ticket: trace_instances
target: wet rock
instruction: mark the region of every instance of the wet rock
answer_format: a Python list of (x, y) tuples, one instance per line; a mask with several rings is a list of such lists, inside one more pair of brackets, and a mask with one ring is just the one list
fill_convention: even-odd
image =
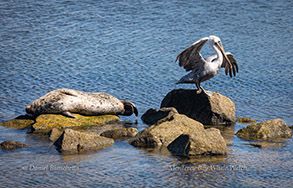
[(256, 121), (252, 119), (243, 117), (244, 118), (239, 118), (235, 121), (237, 122), (240, 123), (255, 123)]
[(292, 131), (286, 124), (283, 120), (279, 119), (273, 119), (271, 120), (258, 123), (254, 123), (246, 127), (239, 130), (236, 134), (239, 138), (242, 138), (248, 140), (272, 140), (280, 138), (287, 138), (292, 136)]
[(175, 108), (171, 107), (166, 107), (168, 108), (162, 108), (158, 110), (154, 109), (150, 109), (145, 112), (142, 116), (141, 118), (145, 124), (151, 125), (155, 124), (160, 120), (169, 116), (172, 116), (174, 114), (178, 114), (178, 112)]
[(191, 118), (200, 122), (205, 125), (211, 125), (228, 124), (235, 123), (235, 104), (227, 97), (215, 92), (209, 92), (212, 96), (208, 96), (202, 92), (197, 94), (196, 90), (189, 90), (179, 89), (177, 90), (173, 90), (166, 95), (161, 104), (161, 108), (164, 107), (175, 107), (180, 114), (184, 114)]
[(188, 134), (183, 134), (176, 138), (172, 143), (168, 145), (168, 149), (172, 152), (176, 154), (187, 156), (204, 155), (222, 155), (227, 154), (227, 147), (226, 143), (219, 130), (214, 128), (210, 128), (205, 130), (197, 132), (193, 132)]
[(57, 150), (61, 152), (66, 154), (81, 153), (99, 150), (102, 149), (112, 146), (114, 144), (114, 140), (109, 138), (104, 137), (93, 134), (89, 134), (77, 131), (70, 129), (66, 129), (63, 133), (54, 143), (54, 146), (55, 144)]
[(283, 145), (283, 143), (279, 143), (265, 142), (260, 142), (256, 143), (249, 143), (249, 145), (260, 148), (263, 148), (276, 147)]
[(120, 129), (116, 129), (108, 130), (102, 133), (100, 136), (102, 136), (115, 139), (132, 138), (138, 133), (138, 130), (135, 128), (118, 128)]
[(54, 141), (55, 141), (62, 135), (63, 131), (62, 129), (54, 128), (53, 129), (49, 131), (48, 136), (49, 140)]
[(29, 144), (27, 144), (23, 143), (10, 140), (9, 141), (5, 141), (1, 143), (0, 144), (0, 148), (8, 150), (12, 150), (20, 148), (31, 145)]
[(119, 122), (119, 117), (114, 115), (110, 115), (90, 116), (85, 116), (78, 114), (73, 114), (77, 117), (76, 118), (72, 118), (57, 114), (42, 114), (36, 118), (36, 123), (32, 125), (34, 132), (49, 132), (51, 129), (56, 128), (79, 127), (77, 126), (96, 126), (106, 124), (106, 123)]
[(28, 127), (34, 123), (34, 120), (31, 119), (31, 117), (25, 115), (21, 115), (16, 118), (5, 122), (0, 124), (0, 126), (2, 126), (12, 128), (19, 129), (23, 129), (27, 127)]
[(134, 146), (139, 147), (153, 148), (159, 146), (166, 146), (166, 147), (173, 141), (182, 134), (187, 134), (191, 132), (195, 132), (202, 131), (205, 129), (201, 123), (194, 120), (184, 115), (179, 114), (175, 114), (167, 118), (165, 118), (156, 124), (149, 127), (139, 132), (136, 137), (131, 140), (130, 139), (130, 144)]

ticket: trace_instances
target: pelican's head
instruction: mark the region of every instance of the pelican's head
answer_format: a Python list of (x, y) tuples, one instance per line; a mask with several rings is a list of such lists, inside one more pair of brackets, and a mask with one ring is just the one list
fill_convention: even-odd
[(212, 35), (210, 36), (209, 37), (209, 43), (212, 49), (213, 48), (216, 52), (216, 49), (220, 50), (221, 53), (228, 63), (230, 68), (232, 68), (232, 65), (229, 60), (225, 52), (220, 39), (219, 37)]
[(216, 44), (221, 44), (221, 41), (219, 37), (212, 35), (210, 36), (209, 37), (209, 43), (211, 47), (211, 48), (215, 48), (216, 46)]

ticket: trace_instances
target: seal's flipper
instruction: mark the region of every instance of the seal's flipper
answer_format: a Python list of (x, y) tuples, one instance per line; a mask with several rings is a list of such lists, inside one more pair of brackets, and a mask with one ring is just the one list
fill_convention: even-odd
[(68, 111), (64, 111), (63, 113), (62, 111), (62, 115), (67, 116), (65, 117), (75, 118), (74, 114), (72, 114), (72, 113)]
[(78, 93), (79, 95), (78, 91), (70, 89), (59, 89), (56, 91), (58, 91), (62, 94), (71, 96), (78, 97)]

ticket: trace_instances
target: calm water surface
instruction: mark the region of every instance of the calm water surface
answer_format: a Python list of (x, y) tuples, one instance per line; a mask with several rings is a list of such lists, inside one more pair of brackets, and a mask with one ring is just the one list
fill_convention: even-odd
[[(293, 124), (292, 50), (293, 42), (293, 1), (196, 1), (121, 1), (96, 1), (88, 0), (79, 2), (61, 1), (0, 1), (0, 123), (25, 113), (25, 106), (49, 91), (60, 88), (69, 88), (92, 92), (102, 91), (135, 103), (140, 113), (137, 127), (140, 131), (146, 127), (139, 118), (148, 108), (158, 108), (164, 96), (173, 89), (184, 88), (194, 88), (194, 85), (174, 85), (186, 72), (174, 62), (177, 55), (188, 46), (200, 38), (212, 35), (218, 35), (222, 40), (225, 50), (233, 53), (238, 61), (240, 72), (233, 80), (224, 75), (223, 69), (214, 79), (202, 84), (205, 89), (216, 91), (231, 98), (236, 103), (236, 117), (249, 117), (258, 121), (262, 121), (274, 118), (281, 118), (289, 125)], [(224, 157), (204, 157), (187, 160), (178, 158), (163, 150), (149, 151), (132, 147), (127, 141), (116, 141), (114, 146), (98, 152), (80, 155), (62, 155), (57, 152), (50, 142), (19, 130), (0, 127), (0, 142), (11, 139), (31, 144), (33, 146), (13, 151), (0, 151), (0, 181), (2, 187), (95, 187), (99, 186), (110, 187), (201, 187), (288, 187), (292, 185), (293, 143), (292, 138), (282, 142), (281, 146), (272, 148), (260, 149), (245, 144), (249, 143), (234, 136), (234, 132), (247, 125), (237, 124), (222, 131), (229, 146), (229, 154)], [(214, 52), (206, 45), (203, 49), (203, 55), (210, 55)], [(122, 121), (135, 122), (135, 117), (121, 117)]]

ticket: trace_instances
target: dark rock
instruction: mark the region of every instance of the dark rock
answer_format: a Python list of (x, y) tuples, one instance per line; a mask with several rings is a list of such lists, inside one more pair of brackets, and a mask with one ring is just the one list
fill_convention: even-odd
[(81, 153), (99, 150), (108, 147), (112, 146), (114, 144), (114, 140), (109, 138), (104, 137), (93, 134), (89, 134), (77, 131), (70, 129), (66, 129), (63, 133), (54, 143), (54, 146), (55, 144), (57, 150), (61, 152), (66, 154)]
[(139, 131), (135, 128), (120, 128), (118, 129), (108, 130), (102, 133), (100, 136), (102, 136), (115, 139), (131, 138), (135, 136), (136, 136), (136, 135), (138, 132)]
[(176, 108), (179, 113), (187, 115), (187, 116), (204, 124), (205, 125), (209, 125), (230, 124), (235, 123), (235, 104), (227, 97), (215, 92), (208, 92), (212, 94), (209, 96), (202, 92), (198, 94), (196, 90), (191, 90), (177, 89), (179, 90), (174, 90), (168, 93), (163, 100), (161, 104), (161, 108), (166, 107), (172, 107)]
[(254, 123), (246, 127), (239, 130), (236, 134), (239, 138), (242, 138), (248, 140), (272, 140), (280, 138), (287, 138), (292, 136), (292, 131), (286, 124), (283, 120), (279, 119), (273, 119), (271, 120), (258, 123)]
[(162, 108), (158, 110), (154, 109), (150, 109), (145, 112), (142, 116), (141, 118), (145, 124), (151, 125), (155, 124), (160, 120), (169, 116), (172, 116), (174, 114), (178, 114), (177, 110), (175, 108), (171, 107), (167, 108)]
[(236, 122), (241, 123), (255, 123), (256, 121), (252, 119), (248, 118), (244, 118), (246, 117), (242, 118), (238, 118), (236, 121)]
[(31, 145), (29, 144), (27, 144), (23, 143), (10, 140), (9, 141), (5, 141), (0, 144), (0, 148), (8, 150), (11, 150), (20, 148)]
[(189, 134), (187, 133), (194, 132), (203, 131), (204, 129), (203, 125), (201, 123), (187, 117), (187, 116), (179, 114), (175, 114), (168, 118), (165, 118), (156, 124), (149, 127), (139, 132), (136, 137), (131, 140), (130, 139), (130, 144), (134, 146), (139, 147), (153, 148), (159, 146), (166, 146), (166, 147), (173, 141), (182, 134)]
[(214, 128), (210, 128), (198, 132), (194, 132), (187, 134), (183, 134), (176, 138), (172, 143), (168, 145), (168, 149), (172, 152), (177, 154), (186, 156), (205, 155), (222, 155), (227, 154), (227, 147), (226, 143), (219, 130)]

